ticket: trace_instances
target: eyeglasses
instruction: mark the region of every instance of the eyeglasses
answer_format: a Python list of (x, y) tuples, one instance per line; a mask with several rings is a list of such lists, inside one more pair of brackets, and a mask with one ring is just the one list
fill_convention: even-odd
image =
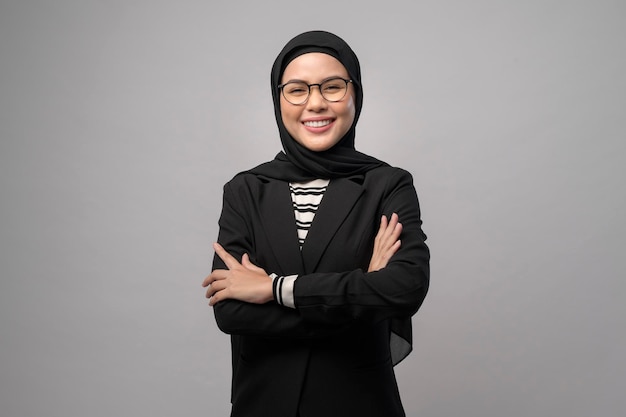
[(352, 81), (338, 77), (325, 80), (324, 82), (316, 84), (310, 84), (300, 81), (292, 81), (279, 85), (278, 89), (282, 90), (283, 97), (290, 103), (294, 105), (301, 105), (307, 102), (310, 95), (311, 87), (316, 86), (319, 88), (321, 95), (326, 101), (333, 102), (337, 102), (343, 99), (347, 92), (348, 83), (352, 83)]

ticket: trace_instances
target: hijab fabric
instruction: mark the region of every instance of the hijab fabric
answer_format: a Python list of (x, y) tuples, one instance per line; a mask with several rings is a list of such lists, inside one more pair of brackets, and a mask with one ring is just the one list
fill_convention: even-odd
[[(283, 149), (273, 160), (250, 170), (249, 172), (284, 181), (304, 181), (318, 178), (327, 179), (346, 177), (364, 173), (374, 168), (388, 165), (384, 162), (355, 150), (355, 128), (361, 111), (363, 94), (361, 82), (360, 64), (356, 55), (347, 43), (336, 35), (323, 31), (309, 31), (296, 36), (285, 45), (273, 64), (271, 72), (271, 88), (275, 114)], [(355, 93), (355, 117), (351, 128), (337, 144), (326, 151), (314, 152), (299, 144), (288, 132), (282, 121), (280, 106), (280, 91), (278, 87), (285, 69), (292, 60), (304, 53), (319, 52), (333, 56), (346, 68), (353, 85)]]

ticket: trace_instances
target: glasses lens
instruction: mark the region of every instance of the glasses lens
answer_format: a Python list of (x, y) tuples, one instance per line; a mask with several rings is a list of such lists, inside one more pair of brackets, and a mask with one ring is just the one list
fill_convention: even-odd
[(337, 78), (335, 79), (331, 79), (326, 81), (321, 85), (320, 89), (323, 96), (326, 100), (333, 102), (343, 99), (346, 94), (347, 90), (347, 82), (343, 79)]
[(283, 94), (286, 100), (293, 104), (302, 104), (307, 100), (309, 92), (309, 88), (307, 84), (302, 82), (289, 82), (282, 87)]

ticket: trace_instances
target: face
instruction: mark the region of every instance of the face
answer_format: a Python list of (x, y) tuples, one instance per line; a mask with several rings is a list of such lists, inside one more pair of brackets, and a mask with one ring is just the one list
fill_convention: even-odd
[[(299, 105), (294, 105), (288, 102), (281, 93), (280, 98), (280, 105), (283, 124), (294, 139), (309, 150), (317, 152), (328, 150), (338, 143), (351, 127), (355, 117), (354, 86), (349, 82), (347, 95), (339, 102), (328, 102), (321, 95), (318, 86), (311, 87), (310, 95), (306, 103)], [(288, 64), (284, 71), (281, 82), (282, 84), (295, 80), (303, 81), (309, 84), (320, 83), (329, 78), (338, 77), (349, 79), (347, 69), (335, 58), (325, 53), (307, 53), (297, 57)]]

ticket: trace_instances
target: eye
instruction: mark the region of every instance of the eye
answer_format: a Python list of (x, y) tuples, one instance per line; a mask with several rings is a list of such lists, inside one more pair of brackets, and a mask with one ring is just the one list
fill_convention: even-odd
[(323, 85), (323, 90), (326, 92), (331, 92), (329, 93), (337, 92), (343, 90), (346, 86), (344, 81), (340, 79), (333, 79), (335, 80), (330, 80), (326, 81)]
[(289, 83), (283, 87), (285, 92), (286, 93), (290, 95), (303, 95), (308, 93), (308, 87), (306, 84), (300, 83)]

